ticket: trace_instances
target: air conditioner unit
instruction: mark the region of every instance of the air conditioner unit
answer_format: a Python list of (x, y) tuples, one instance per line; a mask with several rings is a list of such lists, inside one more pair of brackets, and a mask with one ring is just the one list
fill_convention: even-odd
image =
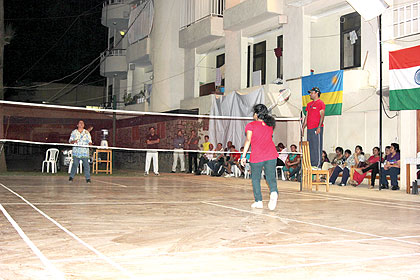
[(134, 71), (136, 67), (137, 66), (133, 63), (130, 63), (129, 66), (129, 70), (133, 70)]

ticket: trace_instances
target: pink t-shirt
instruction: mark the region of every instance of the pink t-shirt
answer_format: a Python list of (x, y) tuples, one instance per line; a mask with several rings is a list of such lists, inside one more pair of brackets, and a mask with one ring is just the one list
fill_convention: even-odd
[(272, 139), (273, 132), (273, 128), (260, 121), (254, 121), (247, 124), (245, 130), (246, 131), (252, 131), (251, 144), (251, 150), (252, 148), (250, 159), (250, 163), (256, 163), (264, 161), (276, 159), (278, 156), (274, 143)]

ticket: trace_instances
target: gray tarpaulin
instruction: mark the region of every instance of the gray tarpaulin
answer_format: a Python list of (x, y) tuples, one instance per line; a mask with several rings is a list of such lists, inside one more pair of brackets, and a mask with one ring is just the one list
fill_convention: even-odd
[[(224, 116), (247, 117), (252, 117), (253, 113), (252, 109), (255, 104), (264, 104), (265, 100), (263, 87), (256, 90), (246, 95), (241, 95), (236, 92), (232, 92), (226, 96), (219, 97), (213, 96), (212, 107), (210, 113), (211, 116)], [(238, 151), (243, 145), (245, 141), (245, 125), (253, 120), (212, 119), (210, 118), (209, 127), (209, 134), (210, 142), (214, 144), (215, 148), (217, 143), (222, 143), (224, 148), (226, 148), (227, 141), (231, 141)]]

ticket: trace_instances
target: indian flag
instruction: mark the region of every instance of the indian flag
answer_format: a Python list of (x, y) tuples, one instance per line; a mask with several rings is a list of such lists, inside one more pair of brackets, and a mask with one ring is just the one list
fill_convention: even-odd
[(416, 110), (420, 109), (420, 46), (418, 46), (395, 51), (389, 52), (389, 67), (390, 89), (390, 110)]

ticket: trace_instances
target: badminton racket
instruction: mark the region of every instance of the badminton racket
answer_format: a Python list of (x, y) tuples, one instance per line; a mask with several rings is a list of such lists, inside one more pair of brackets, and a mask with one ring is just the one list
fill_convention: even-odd
[(291, 94), (291, 90), (287, 88), (285, 89), (280, 90), (278, 96), (276, 100), (268, 109), (269, 112), (273, 109), (278, 106), (280, 106), (286, 103), (289, 99)]

